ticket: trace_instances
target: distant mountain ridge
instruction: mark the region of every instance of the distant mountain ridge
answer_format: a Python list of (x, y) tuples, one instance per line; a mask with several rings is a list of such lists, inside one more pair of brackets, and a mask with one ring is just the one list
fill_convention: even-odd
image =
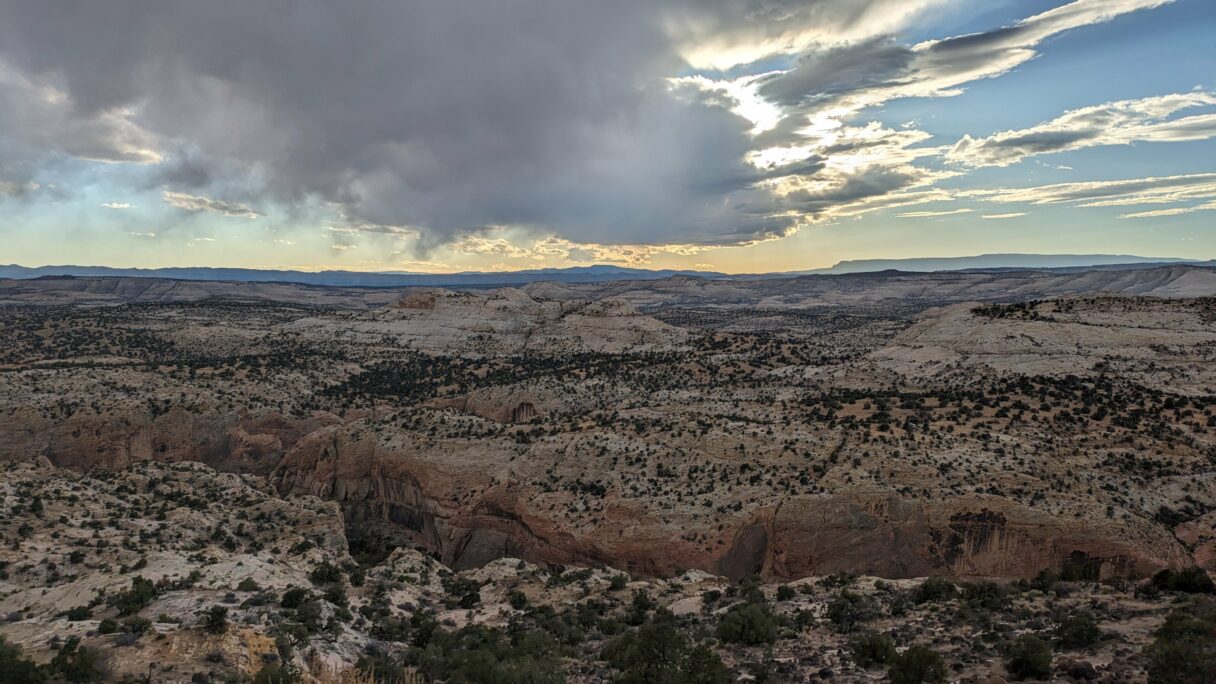
[(573, 283), (591, 283), (624, 280), (641, 280), (660, 279), (680, 275), (714, 278), (729, 277), (722, 273), (686, 270), (650, 270), (601, 265), (582, 267), (538, 269), (507, 272), (465, 272), (441, 274), (385, 272), (325, 271), (315, 272), (237, 268), (181, 267), (148, 269), (66, 265), (31, 267), (16, 265), (0, 265), (0, 278), (27, 279), (52, 276), (89, 277), (133, 277), (207, 281), (271, 282), (326, 286), (357, 287), (383, 287), (438, 286), (481, 287), (521, 285), (544, 280)]
[(1169, 257), (1148, 257), (1129, 255), (1089, 254), (1085, 255), (1051, 254), (998, 253), (958, 257), (923, 257), (899, 259), (874, 259), (841, 261), (831, 267), (799, 272), (803, 274), (844, 274), (896, 270), (908, 272), (964, 271), (1033, 270), (1080, 269), (1158, 265), (1192, 263), (1199, 260)]
[(1196, 260), (1125, 255), (1100, 255), (985, 254), (963, 257), (851, 260), (839, 262), (832, 267), (802, 271), (732, 274), (710, 271), (665, 269), (655, 270), (604, 265), (497, 272), (462, 272), (443, 274), (407, 272), (363, 272), (338, 270), (314, 272), (241, 268), (179, 267), (146, 269), (67, 265), (40, 266), (0, 265), (0, 278), (27, 279), (52, 276), (142, 278), (161, 278), (178, 280), (286, 283), (320, 286), (358, 287), (487, 287), (520, 286), (535, 282), (548, 281), (563, 283), (600, 283), (621, 281), (658, 280), (678, 276), (726, 280), (786, 278), (801, 275), (840, 275), (886, 271), (921, 272), (953, 271), (994, 272), (1025, 270), (1065, 272), (1084, 270), (1109, 270), (1183, 264), (1216, 266), (1216, 261), (1201, 262)]

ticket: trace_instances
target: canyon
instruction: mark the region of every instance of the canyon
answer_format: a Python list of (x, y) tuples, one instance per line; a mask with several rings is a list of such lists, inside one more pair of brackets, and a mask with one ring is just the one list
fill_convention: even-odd
[(264, 476), (282, 494), (309, 494), (341, 504), (350, 532), (367, 543), (416, 546), (455, 568), (473, 568), (507, 555), (544, 563), (600, 564), (655, 577), (699, 569), (730, 577), (781, 580), (846, 571), (894, 578), (933, 575), (1018, 578), (1080, 562), (1098, 576), (1145, 576), (1162, 568), (1213, 562), (1213, 377), (1215, 272), (1197, 266), (1061, 274), (873, 274), (733, 282), (687, 279), (597, 284), (536, 283), (521, 290), (352, 292), (302, 286), (237, 284), (76, 278), (10, 282), (47, 299), (2, 310), (8, 347), (0, 358), (0, 460), (42, 458), (80, 472), (147, 461), (199, 461), (222, 470)]

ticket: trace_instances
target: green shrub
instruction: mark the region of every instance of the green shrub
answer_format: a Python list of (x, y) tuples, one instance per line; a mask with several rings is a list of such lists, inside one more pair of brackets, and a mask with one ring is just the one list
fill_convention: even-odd
[(132, 585), (129, 590), (116, 595), (110, 601), (111, 605), (118, 609), (120, 616), (131, 615), (137, 613), (149, 604), (156, 596), (157, 592), (152, 582), (140, 576), (136, 576), (132, 581)]
[(779, 585), (776, 592), (776, 599), (779, 601), (787, 601), (792, 599), (795, 597), (796, 593), (789, 585)]
[(322, 621), (323, 612), (320, 603), (316, 600), (308, 600), (298, 606), (295, 610), (295, 619), (297, 623), (305, 629), (307, 633), (312, 634), (320, 632), (323, 626)]
[(1056, 572), (1046, 569), (1039, 572), (1033, 580), (1028, 585), (1030, 588), (1045, 592), (1052, 591), (1059, 580), (1059, 576)]
[(924, 646), (917, 645), (909, 648), (903, 653), (895, 656), (888, 669), (888, 680), (893, 684), (936, 684), (946, 681), (947, 671), (943, 660), (939, 654)]
[(307, 589), (296, 587), (290, 587), (283, 595), (279, 604), (284, 608), (291, 609), (297, 608), (309, 599), (310, 593)]
[(406, 664), (416, 666), (429, 681), (476, 684), (518, 683), (539, 684), (556, 684), (565, 680), (559, 658), (564, 652), (562, 646), (544, 629), (522, 629), (510, 636), (501, 631), (479, 625), (470, 625), (450, 633), (434, 624), (422, 629), (421, 623), (414, 635), (414, 645), (405, 655)]
[(932, 602), (936, 602), (952, 598), (956, 595), (957, 589), (953, 582), (947, 579), (939, 577), (930, 577), (913, 590), (913, 600), (917, 605)]
[(342, 571), (335, 565), (327, 561), (324, 561), (315, 567), (310, 574), (310, 580), (317, 585), (327, 585), (339, 582), (342, 578)]
[(991, 581), (979, 581), (981, 582), (965, 583), (960, 586), (963, 601), (971, 608), (977, 610), (987, 610), (992, 611), (1001, 610), (1007, 605), (1007, 594), (1005, 588)]
[(1089, 613), (1075, 613), (1060, 620), (1055, 630), (1055, 643), (1062, 649), (1076, 649), (1089, 647), (1097, 643), (1101, 638), (1101, 633), (1094, 618)]
[(248, 592), (255, 592), (260, 590), (260, 587), (254, 579), (250, 578), (244, 578), (237, 586), (237, 591)]
[(221, 606), (213, 606), (204, 614), (203, 625), (204, 630), (209, 634), (218, 635), (225, 633), (228, 628), (228, 608)]
[(890, 662), (897, 655), (893, 640), (887, 635), (871, 630), (867, 630), (851, 638), (849, 642), (849, 649), (853, 660), (856, 665), (863, 668), (868, 668)]
[(1170, 591), (1188, 593), (1200, 593), (1207, 594), (1216, 593), (1216, 586), (1206, 571), (1198, 567), (1193, 567), (1178, 571), (1166, 569), (1160, 571), (1152, 578), (1151, 585), (1162, 591)]
[(91, 617), (91, 610), (86, 606), (77, 606), (66, 611), (65, 616), (70, 621), (76, 622), (86, 620)]
[(1145, 649), (1149, 660), (1148, 675), (1150, 684), (1211, 684), (1216, 668), (1216, 601), (1204, 600), (1178, 608), (1171, 612), (1163, 624), (1154, 634), (1154, 641)]
[(726, 643), (740, 643), (751, 646), (772, 643), (777, 639), (778, 621), (766, 604), (747, 603), (734, 606), (723, 616), (717, 627), (717, 637)]
[(124, 620), (121, 626), (124, 633), (138, 636), (147, 632), (151, 627), (151, 621), (147, 619), (133, 616)]
[(97, 682), (103, 680), (104, 675), (98, 667), (99, 656), (96, 651), (79, 645), (80, 638), (74, 636), (67, 639), (49, 665), (49, 670), (68, 682)]
[(719, 657), (705, 645), (690, 646), (688, 636), (676, 627), (673, 616), (666, 611), (657, 611), (653, 619), (644, 625), (613, 640), (603, 650), (600, 656), (621, 674), (614, 680), (620, 684), (680, 683), (725, 684), (731, 681), (731, 677)]
[(26, 659), (20, 647), (9, 643), (0, 635), (0, 684), (38, 684), (44, 681), (45, 677), (41, 669), (33, 662)]
[(527, 596), (522, 591), (516, 590), (512, 590), (508, 595), (508, 602), (511, 607), (516, 610), (522, 610), (529, 604)]
[(875, 600), (869, 597), (857, 595), (845, 589), (841, 594), (828, 605), (826, 614), (829, 620), (839, 632), (846, 633), (854, 631), (860, 624), (873, 619), (881, 615), (881, 608)]
[(1006, 670), (1017, 679), (1042, 679), (1051, 674), (1052, 654), (1050, 646), (1044, 640), (1032, 635), (1021, 635), (1007, 647), (1005, 664)]

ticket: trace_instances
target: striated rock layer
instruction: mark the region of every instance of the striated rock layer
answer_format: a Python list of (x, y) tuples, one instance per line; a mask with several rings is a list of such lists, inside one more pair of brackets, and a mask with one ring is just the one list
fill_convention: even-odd
[(1031, 577), (1043, 570), (1078, 564), (1093, 577), (1143, 576), (1163, 567), (1191, 564), (1191, 553), (1165, 529), (1145, 523), (1116, 523), (1084, 518), (1060, 518), (994, 496), (946, 497), (930, 501), (883, 493), (846, 493), (785, 497), (774, 503), (723, 518), (715, 513), (681, 515), (678, 522), (626, 500), (607, 499), (603, 512), (587, 524), (552, 513), (545, 495), (483, 466), (492, 460), (470, 462), (466, 468), (394, 449), (357, 424), (316, 431), (293, 446), (271, 477), (282, 493), (315, 495), (342, 503), (350, 525), (438, 551), (443, 562), (457, 568), (474, 567), (507, 555), (554, 563), (604, 564), (650, 575), (673, 576), (695, 567), (738, 579), (757, 574), (772, 580), (845, 572), (891, 577), (915, 577), (938, 574), (991, 577)]

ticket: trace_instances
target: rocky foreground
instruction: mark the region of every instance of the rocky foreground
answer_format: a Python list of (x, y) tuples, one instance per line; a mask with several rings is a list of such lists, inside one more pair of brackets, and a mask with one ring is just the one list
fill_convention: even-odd
[(1010, 679), (1123, 682), (1202, 682), (1216, 671), (1216, 611), (1210, 578), (1201, 570), (1167, 571), (1142, 582), (1084, 580), (1085, 568), (1075, 567), (1014, 583), (920, 579), (888, 580), (843, 574), (765, 585), (692, 571), (666, 579), (635, 577), (607, 568), (542, 566), (504, 557), (477, 568), (455, 573), (425, 554), (402, 547), (380, 556), (350, 553), (338, 504), (309, 496), (278, 497), (263, 477), (217, 472), (202, 464), (145, 462), (124, 469), (80, 475), (39, 460), (0, 468), (0, 681), (321, 682), (667, 682), (802, 681), (995, 682)]

